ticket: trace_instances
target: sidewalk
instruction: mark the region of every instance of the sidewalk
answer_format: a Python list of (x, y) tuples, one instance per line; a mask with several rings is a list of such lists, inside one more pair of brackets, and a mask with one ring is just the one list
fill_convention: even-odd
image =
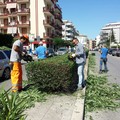
[[(31, 108), (25, 111), (25, 112), (27, 115), (27, 116), (26, 120), (83, 120), (84, 114), (84, 97), (83, 97), (85, 94), (85, 90), (87, 88), (85, 88), (82, 90), (76, 91), (74, 94), (70, 95), (52, 95), (48, 96), (48, 98), (45, 102), (35, 103), (35, 107), (33, 108)], [(87, 77), (88, 61), (88, 59), (86, 62), (85, 71), (84, 70), (85, 74), (85, 80)]]

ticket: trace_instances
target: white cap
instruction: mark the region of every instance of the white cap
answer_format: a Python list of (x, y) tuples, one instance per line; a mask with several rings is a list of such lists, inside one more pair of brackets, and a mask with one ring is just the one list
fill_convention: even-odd
[(42, 45), (43, 43), (44, 42), (40, 41), (39, 44)]

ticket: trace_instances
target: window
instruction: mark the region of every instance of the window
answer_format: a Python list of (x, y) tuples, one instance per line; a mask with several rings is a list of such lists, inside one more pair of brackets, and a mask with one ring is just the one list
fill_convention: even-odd
[(22, 34), (26, 34), (27, 32), (27, 28), (22, 28)]
[(26, 4), (21, 4), (21, 9), (25, 9), (26, 8)]
[(0, 60), (6, 59), (5, 55), (0, 51)]
[(22, 16), (21, 19), (22, 23), (26, 23), (27, 18), (25, 17), (27, 16)]

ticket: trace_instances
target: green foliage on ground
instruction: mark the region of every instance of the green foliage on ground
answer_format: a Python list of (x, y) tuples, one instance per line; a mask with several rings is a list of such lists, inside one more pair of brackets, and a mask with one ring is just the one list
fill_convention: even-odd
[(25, 97), (24, 97), (21, 99), (20, 99), (18, 94), (16, 93), (10, 93), (7, 91), (3, 91), (5, 92), (0, 93), (0, 120), (19, 120), (17, 119), (21, 120), (25, 120), (25, 115), (23, 113), (25, 109), (25, 105), (27, 102)]
[(93, 71), (92, 73), (94, 74), (91, 74), (91, 72), (89, 72), (87, 82), (86, 93), (85, 106), (86, 112), (108, 109), (114, 110), (115, 109), (120, 107), (120, 86), (116, 84), (108, 84), (107, 77), (104, 75), (100, 75), (96, 74), (95, 69), (95, 56), (90, 55), (89, 58), (89, 71)]
[(94, 70), (96, 64), (95, 61), (95, 56), (94, 56), (91, 54), (89, 54), (89, 61), (88, 65), (89, 69)]
[(101, 76), (89, 75), (87, 81), (86, 97), (86, 110), (89, 111), (93, 111), (101, 109), (115, 109), (119, 107), (120, 107), (120, 102), (116, 100), (119, 100), (120, 98), (120, 86), (116, 85), (117, 84), (112, 85), (108, 84), (107, 81), (106, 77), (104, 76), (101, 77)]
[[(29, 86), (26, 90), (19, 93), (15, 92), (17, 93), (11, 93), (10, 91), (6, 91), (0, 90), (0, 120), (25, 120), (26, 116), (24, 113), (25, 110), (29, 108), (34, 106), (35, 104), (35, 102), (41, 102), (46, 100), (46, 95), (48, 94), (40, 92), (39, 90), (31, 85), (32, 86)], [(26, 86), (29, 83), (25, 82), (24, 82)]]
[[(27, 73), (28, 81), (32, 82), (38, 88), (43, 91), (49, 92), (64, 91), (69, 91), (70, 88), (71, 90), (73, 85), (73, 81), (75, 82), (74, 78), (76, 74), (74, 73), (76, 73), (75, 69), (76, 71), (75, 63), (73, 61), (69, 61), (68, 59), (68, 55), (61, 55), (63, 56), (58, 56), (43, 60), (39, 61), (32, 62), (28, 63), (26, 67)], [(76, 85), (77, 87), (77, 82)]]

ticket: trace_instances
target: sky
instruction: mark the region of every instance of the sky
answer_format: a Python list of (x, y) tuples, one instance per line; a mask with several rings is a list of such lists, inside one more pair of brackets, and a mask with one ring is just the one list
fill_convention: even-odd
[(101, 29), (107, 24), (113, 22), (120, 22), (120, 0), (58, 0), (58, 3), (62, 10), (62, 14), (63, 20), (68, 20), (72, 22), (77, 30), (78, 30), (80, 34), (87, 35), (88, 39), (95, 39), (97, 35), (99, 35)]

